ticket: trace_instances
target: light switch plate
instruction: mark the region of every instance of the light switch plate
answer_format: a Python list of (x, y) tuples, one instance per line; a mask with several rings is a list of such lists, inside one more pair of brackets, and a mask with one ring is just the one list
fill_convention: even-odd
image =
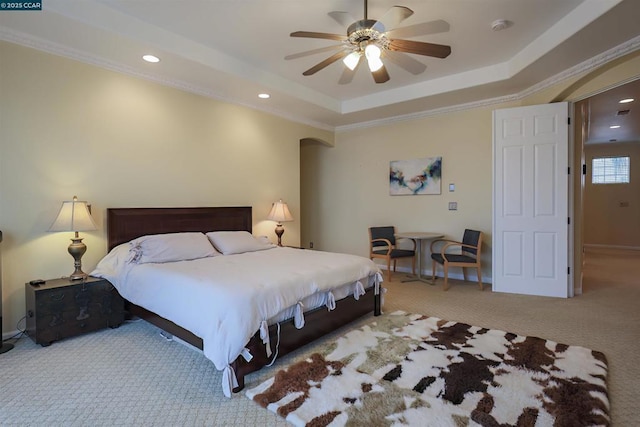
[(455, 190), (455, 185), (454, 183), (450, 183), (449, 186), (449, 192), (454, 192)]

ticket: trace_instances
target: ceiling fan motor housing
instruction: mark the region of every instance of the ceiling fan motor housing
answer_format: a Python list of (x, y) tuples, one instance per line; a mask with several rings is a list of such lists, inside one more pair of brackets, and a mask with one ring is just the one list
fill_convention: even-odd
[(383, 50), (388, 48), (389, 41), (384, 32), (382, 32), (372, 28), (377, 22), (380, 27), (383, 25), (374, 20), (365, 19), (367, 20), (360, 20), (350, 25), (347, 31), (349, 43), (356, 47), (359, 51), (369, 43), (375, 43)]
[(353, 33), (360, 30), (369, 30), (379, 21), (367, 19), (363, 19), (365, 20), (360, 20), (355, 22), (348, 27), (347, 32), (348, 36), (350, 37), (352, 33)]

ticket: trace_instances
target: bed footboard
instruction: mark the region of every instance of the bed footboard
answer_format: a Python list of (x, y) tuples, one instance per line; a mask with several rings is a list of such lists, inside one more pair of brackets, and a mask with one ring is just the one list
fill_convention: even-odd
[[(352, 297), (348, 297), (336, 302), (336, 308), (330, 312), (323, 306), (304, 313), (305, 325), (302, 329), (297, 329), (291, 320), (287, 320), (280, 323), (280, 336), (277, 357), (283, 356), (373, 311), (375, 316), (379, 316), (381, 312), (380, 295), (375, 295), (372, 288), (357, 301)], [(234, 370), (238, 385), (232, 392), (240, 392), (244, 387), (244, 376), (258, 370), (270, 363), (274, 355), (267, 357), (265, 346), (262, 342), (258, 331), (246, 346), (254, 357), (248, 363), (241, 355), (231, 365)], [(278, 341), (278, 325), (274, 324), (269, 327), (271, 347), (275, 354), (275, 346)]]

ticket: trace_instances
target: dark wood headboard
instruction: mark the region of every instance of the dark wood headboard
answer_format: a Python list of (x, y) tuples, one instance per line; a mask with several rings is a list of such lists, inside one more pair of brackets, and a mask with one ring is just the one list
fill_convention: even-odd
[(144, 235), (183, 232), (234, 231), (245, 231), (252, 232), (252, 207), (194, 207), (191, 208), (107, 208), (107, 229), (108, 251), (120, 244)]

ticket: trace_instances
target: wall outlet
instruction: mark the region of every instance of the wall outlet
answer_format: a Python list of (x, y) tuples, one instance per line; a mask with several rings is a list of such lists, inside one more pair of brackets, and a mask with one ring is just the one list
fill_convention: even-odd
[(448, 205), (448, 210), (457, 210), (457, 202), (449, 202)]
[(314, 248), (314, 244), (313, 241), (310, 241), (309, 246), (310, 249), (313, 249)]

